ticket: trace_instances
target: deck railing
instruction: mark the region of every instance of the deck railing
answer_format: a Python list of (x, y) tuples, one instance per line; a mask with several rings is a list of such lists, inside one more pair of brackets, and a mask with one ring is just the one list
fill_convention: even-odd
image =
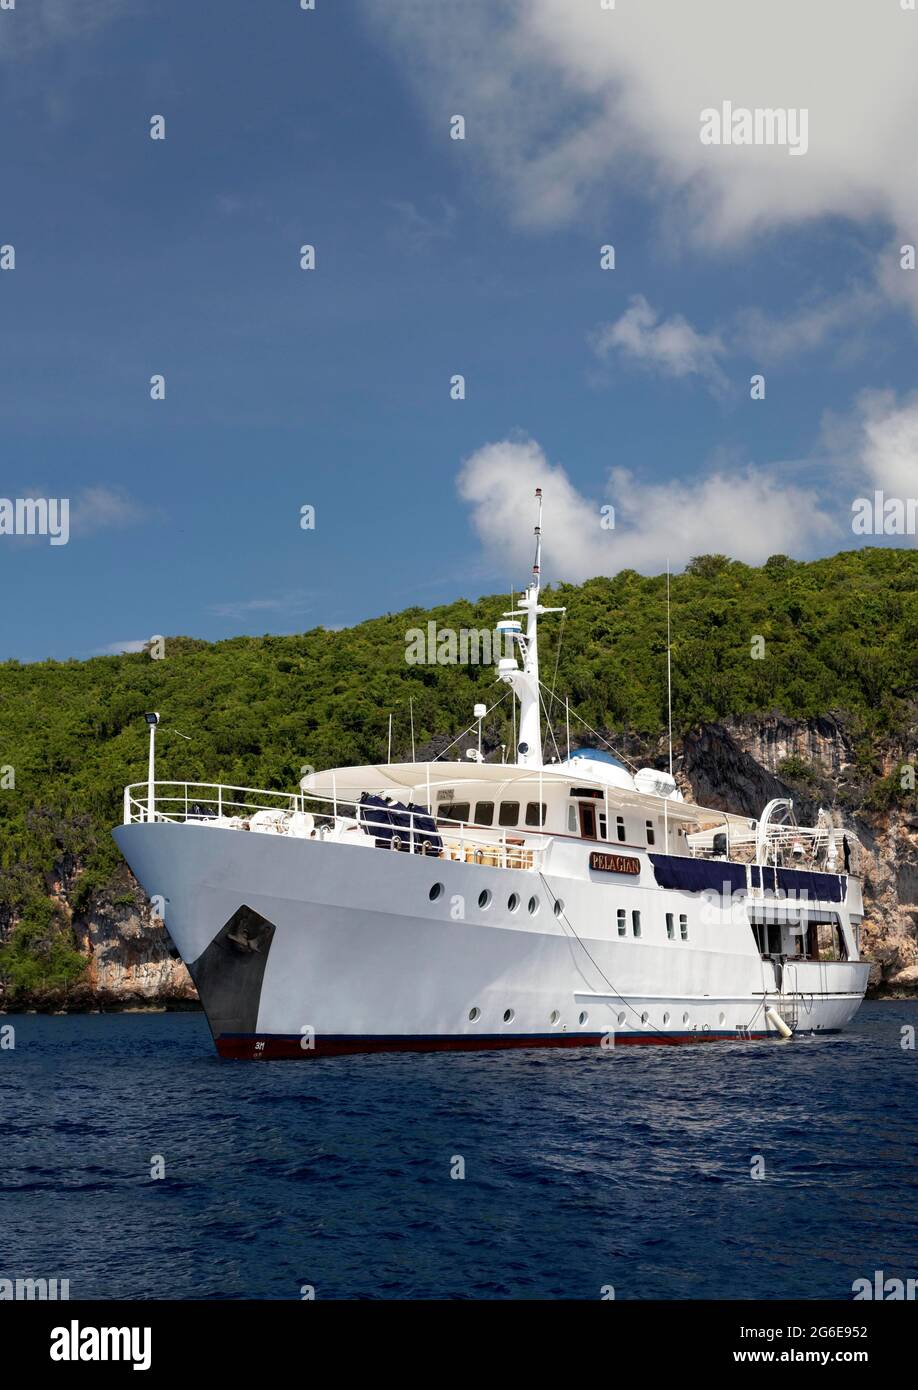
[[(394, 826), (385, 808), (364, 804), (357, 799), (305, 792), (281, 792), (216, 784), (156, 781), (133, 784), (124, 789), (123, 824), (158, 822), (202, 825), (366, 845), (496, 867), (535, 869), (541, 865), (545, 849), (525, 834), (506, 829), (496, 830), (436, 818), (437, 813), (398, 811), (399, 825)], [(431, 843), (438, 837), (441, 846)]]

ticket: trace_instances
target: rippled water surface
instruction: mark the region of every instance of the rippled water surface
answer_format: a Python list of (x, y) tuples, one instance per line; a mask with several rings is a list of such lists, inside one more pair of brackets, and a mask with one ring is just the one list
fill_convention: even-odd
[[(338, 1058), (301, 1062), (226, 1063), (216, 1058), (202, 1014), (14, 1017), (15, 1049), (0, 1051), (0, 1119), (4, 1146), (0, 1198), (0, 1276), (70, 1277), (73, 1298), (297, 1298), (306, 1284), (320, 1297), (598, 1297), (603, 1285), (614, 1285), (617, 1298), (850, 1297), (852, 1280), (880, 1269), (896, 1277), (918, 1276), (918, 1052), (900, 1046), (903, 1025), (918, 1026), (918, 1003), (866, 1004), (845, 1035), (784, 1043), (731, 1043), (694, 1047)], [(149, 1178), (155, 1155), (165, 1160), (164, 1180)], [(765, 1178), (750, 1177), (754, 1155), (764, 1159)], [(460, 1157), (466, 1177), (451, 1178)]]

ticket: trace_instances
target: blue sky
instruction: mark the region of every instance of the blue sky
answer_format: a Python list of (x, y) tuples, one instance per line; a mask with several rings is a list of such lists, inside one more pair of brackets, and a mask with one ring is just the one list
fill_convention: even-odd
[[(23, 0), (0, 17), (0, 243), (15, 246), (15, 270), (0, 272), (2, 497), (70, 497), (75, 520), (69, 545), (0, 535), (0, 659), (80, 658), (161, 633), (219, 637), (352, 623), (381, 612), (518, 586), (525, 576), (534, 482), (546, 489), (546, 577), (576, 579), (630, 565), (649, 573), (708, 549), (756, 562), (781, 549), (806, 558), (864, 543), (915, 545), (915, 535), (853, 536), (850, 503), (866, 490), (916, 496), (916, 273), (899, 268), (899, 244), (918, 240), (916, 70), (918, 15), (838, 21), (838, 7), (814, 0), (811, 23), (780, 0), (755, 52), (732, 45), (730, 6), (700, 5), (712, 28), (680, 33), (679, 9), (662, 0), (587, 16), (555, 0), (485, 5), (338, 0), (205, 3)], [(799, 160), (782, 150), (705, 150), (697, 140), (697, 112), (724, 99), (810, 108), (811, 149)], [(774, 67), (791, 23), (804, 57)], [(686, 76), (664, 80), (667, 42), (682, 58)], [(836, 40), (833, 65), (818, 60), (827, 23)], [(316, 271), (299, 269), (299, 246), (316, 245)], [(616, 529), (599, 530), (599, 506), (616, 505)], [(616, 270), (600, 270), (601, 244), (616, 246)], [(466, 140), (448, 138), (454, 113), (466, 114)], [(165, 374), (166, 400), (150, 401), (152, 374)], [(465, 374), (467, 399), (450, 400), (452, 374)], [(165, 116), (166, 140), (149, 139), (151, 115)], [(765, 375), (765, 400), (750, 400), (750, 376)], [(315, 531), (299, 528), (302, 505), (316, 506)], [(665, 40), (643, 16), (670, 21)]]

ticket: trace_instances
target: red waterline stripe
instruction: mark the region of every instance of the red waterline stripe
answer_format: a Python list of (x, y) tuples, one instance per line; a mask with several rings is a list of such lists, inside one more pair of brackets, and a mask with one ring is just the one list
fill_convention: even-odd
[[(444, 1037), (426, 1036), (333, 1036), (315, 1038), (313, 1048), (302, 1048), (302, 1036), (223, 1034), (215, 1041), (218, 1054), (223, 1058), (237, 1060), (303, 1060), (318, 1057), (383, 1052), (426, 1052), (524, 1049), (544, 1047), (581, 1048), (598, 1048), (605, 1034), (499, 1035), (476, 1037), (457, 1035)], [(615, 1045), (675, 1045), (735, 1040), (744, 1041), (759, 1040), (773, 1036), (768, 1033), (712, 1032), (615, 1034)]]

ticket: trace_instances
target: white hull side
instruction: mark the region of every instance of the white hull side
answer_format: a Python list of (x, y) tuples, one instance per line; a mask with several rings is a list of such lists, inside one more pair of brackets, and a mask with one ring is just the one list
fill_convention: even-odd
[[(114, 835), (147, 893), (165, 899), (165, 923), (185, 962), (202, 976), (199, 987), (220, 1053), (232, 1056), (301, 1056), (374, 1047), (576, 1045), (617, 1042), (677, 1042), (775, 1034), (764, 1008), (788, 1003), (776, 990), (772, 963), (760, 960), (749, 925), (728, 920), (702, 922), (692, 895), (642, 885), (598, 883), (549, 873), (492, 868), (331, 843), (197, 826), (157, 823), (122, 826)], [(235, 1028), (222, 994), (218, 1008), (210, 994), (214, 942), (243, 905), (275, 928), (261, 964), (256, 1000), (248, 1000), (245, 1026)], [(866, 988), (866, 963), (804, 963), (786, 968), (799, 1029), (832, 1032), (850, 1023)], [(663, 926), (665, 912), (685, 911), (693, 908), (691, 940), (668, 941)], [(641, 910), (642, 938), (617, 937), (616, 908)], [(487, 910), (478, 909), (478, 894), (487, 889), (494, 895)], [(233, 958), (224, 952), (214, 968), (233, 971)], [(516, 913), (506, 907), (511, 892), (522, 899)], [(551, 910), (555, 897), (564, 901), (562, 918)], [(428, 896), (435, 882), (444, 886), (436, 902)], [(526, 907), (533, 895), (540, 905), (532, 917)]]

